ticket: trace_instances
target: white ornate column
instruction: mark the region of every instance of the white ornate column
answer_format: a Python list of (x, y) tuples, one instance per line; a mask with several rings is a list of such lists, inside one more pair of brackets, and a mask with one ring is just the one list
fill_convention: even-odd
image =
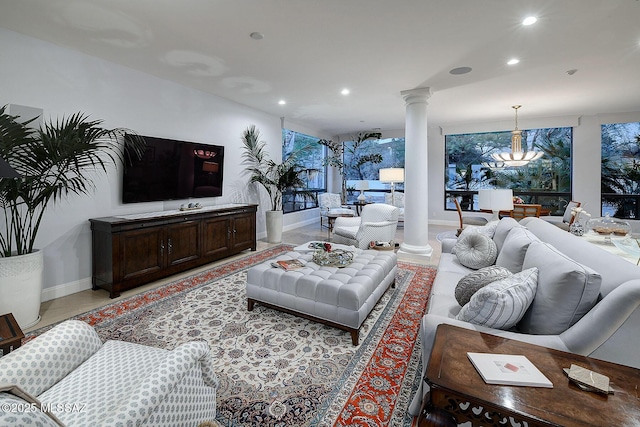
[(430, 87), (402, 91), (401, 95), (405, 101), (406, 112), (405, 129), (405, 198), (404, 241), (399, 245), (398, 258), (420, 262), (429, 262), (433, 250), (428, 241), (428, 164), (427, 141), (427, 101), (431, 94)]

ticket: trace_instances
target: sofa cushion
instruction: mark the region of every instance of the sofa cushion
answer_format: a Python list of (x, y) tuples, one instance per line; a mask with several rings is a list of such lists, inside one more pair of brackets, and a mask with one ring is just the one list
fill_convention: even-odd
[(461, 307), (468, 303), (473, 294), (474, 294), (481, 288), (491, 283), (508, 277), (512, 275), (512, 273), (504, 267), (492, 266), (485, 267), (468, 274), (458, 281), (455, 290), (455, 297)]
[(464, 305), (455, 319), (497, 329), (509, 329), (515, 326), (525, 314), (535, 296), (538, 278), (538, 269), (530, 268), (501, 280), (491, 283), (477, 291), (471, 298), (468, 304)]
[(507, 268), (509, 270), (514, 274), (523, 270), (523, 264), (526, 253), (529, 246), (532, 242), (541, 242), (538, 238), (524, 227), (518, 226), (510, 230), (498, 255), (496, 261), (496, 265)]
[(477, 232), (471, 232), (460, 237), (454, 246), (454, 251), (459, 262), (464, 266), (473, 269), (479, 269), (494, 264), (497, 256), (497, 247), (491, 238), (484, 234)]
[(515, 219), (509, 217), (505, 217), (499, 221), (494, 232), (493, 239), (497, 246), (499, 253), (502, 249), (502, 247), (507, 236), (511, 229), (519, 225)]
[(537, 242), (530, 245), (525, 257), (523, 268), (535, 268), (539, 270), (538, 286), (535, 298), (529, 309), (518, 326), (520, 331), (531, 334), (560, 334), (570, 327), (586, 314), (594, 305), (597, 301), (601, 284), (601, 276), (592, 269), (575, 261), (548, 243)]
[(476, 225), (467, 225), (461, 232), (459, 237), (475, 232), (487, 235), (488, 237), (493, 238), (499, 221), (492, 221), (483, 226)]

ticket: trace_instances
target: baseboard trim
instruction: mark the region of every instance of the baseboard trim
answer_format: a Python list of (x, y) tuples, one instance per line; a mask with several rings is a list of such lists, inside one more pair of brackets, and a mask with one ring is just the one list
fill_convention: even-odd
[(67, 296), (79, 292), (92, 289), (91, 277), (75, 281), (43, 289), (41, 295), (41, 301), (43, 302)]

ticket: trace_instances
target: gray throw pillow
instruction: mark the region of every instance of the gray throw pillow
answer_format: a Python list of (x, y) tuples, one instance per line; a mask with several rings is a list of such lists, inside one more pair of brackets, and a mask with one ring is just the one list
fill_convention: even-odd
[(508, 330), (516, 325), (524, 315), (534, 298), (537, 286), (538, 272), (537, 268), (531, 268), (510, 276), (504, 279), (491, 283), (477, 291), (471, 298), (468, 304), (464, 305), (455, 319), (496, 329)]
[(523, 268), (523, 264), (526, 253), (529, 246), (532, 242), (541, 242), (537, 237), (524, 227), (520, 226), (512, 228), (509, 232), (500, 251), (496, 260), (496, 265), (504, 267), (514, 273), (520, 272)]
[(519, 226), (518, 222), (514, 219), (510, 217), (505, 217), (500, 220), (497, 225), (492, 237), (497, 246), (499, 252), (502, 250), (502, 246), (508, 234), (513, 227)]
[(478, 269), (494, 264), (497, 256), (497, 247), (491, 238), (484, 234), (476, 232), (473, 232), (460, 237), (454, 246), (455, 255), (460, 263), (467, 268)]
[(575, 261), (548, 243), (539, 242), (530, 244), (524, 261), (523, 268), (535, 268), (539, 270), (538, 286), (535, 298), (529, 309), (518, 326), (519, 331), (530, 334), (547, 334), (556, 335), (562, 333), (578, 321), (594, 306), (598, 299), (602, 279), (600, 275), (590, 268)]
[(463, 306), (468, 303), (472, 296), (481, 288), (491, 283), (511, 276), (512, 274), (508, 269), (497, 266), (488, 266), (468, 274), (458, 281), (455, 290), (455, 297), (459, 304)]

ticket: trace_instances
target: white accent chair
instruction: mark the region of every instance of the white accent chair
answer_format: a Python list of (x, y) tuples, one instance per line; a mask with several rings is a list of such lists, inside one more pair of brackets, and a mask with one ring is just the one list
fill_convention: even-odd
[[(323, 227), (323, 219), (329, 215), (356, 216), (356, 212), (348, 207), (341, 204), (341, 198), (340, 194), (334, 193), (322, 193), (318, 195), (318, 202), (320, 210), (320, 223)], [(329, 226), (329, 221), (327, 221), (327, 226)]]
[(575, 216), (572, 210), (581, 206), (581, 202), (571, 201), (567, 203), (566, 208), (562, 217), (556, 216), (541, 216), (540, 218), (559, 227), (566, 231), (569, 231), (569, 228), (574, 221), (575, 220)]
[(352, 245), (362, 249), (368, 249), (370, 241), (393, 241), (395, 237), (398, 222), (399, 212), (399, 208), (385, 204), (370, 204), (363, 207), (360, 217), (340, 217), (336, 219), (333, 231), (333, 242), (348, 245)]
[[(214, 372), (214, 360), (206, 341), (194, 341), (181, 344), (171, 351), (123, 341), (108, 340), (104, 344), (92, 326), (77, 320), (67, 320), (0, 358), (0, 384), (10, 384), (18, 387), (0, 387), (0, 425), (22, 427), (39, 425), (48, 427), (65, 426), (151, 426), (158, 427), (195, 426), (205, 421), (214, 421), (216, 414), (216, 391), (220, 382)], [(44, 412), (28, 410), (41, 403), (45, 409), (51, 405), (76, 405), (64, 411), (54, 410), (53, 417)], [(7, 411), (11, 404), (25, 410)]]
[(385, 196), (385, 204), (391, 205), (399, 208), (399, 213), (398, 222), (404, 222), (405, 198), (405, 194), (402, 192), (394, 192), (392, 198), (392, 193), (385, 193), (384, 198)]

